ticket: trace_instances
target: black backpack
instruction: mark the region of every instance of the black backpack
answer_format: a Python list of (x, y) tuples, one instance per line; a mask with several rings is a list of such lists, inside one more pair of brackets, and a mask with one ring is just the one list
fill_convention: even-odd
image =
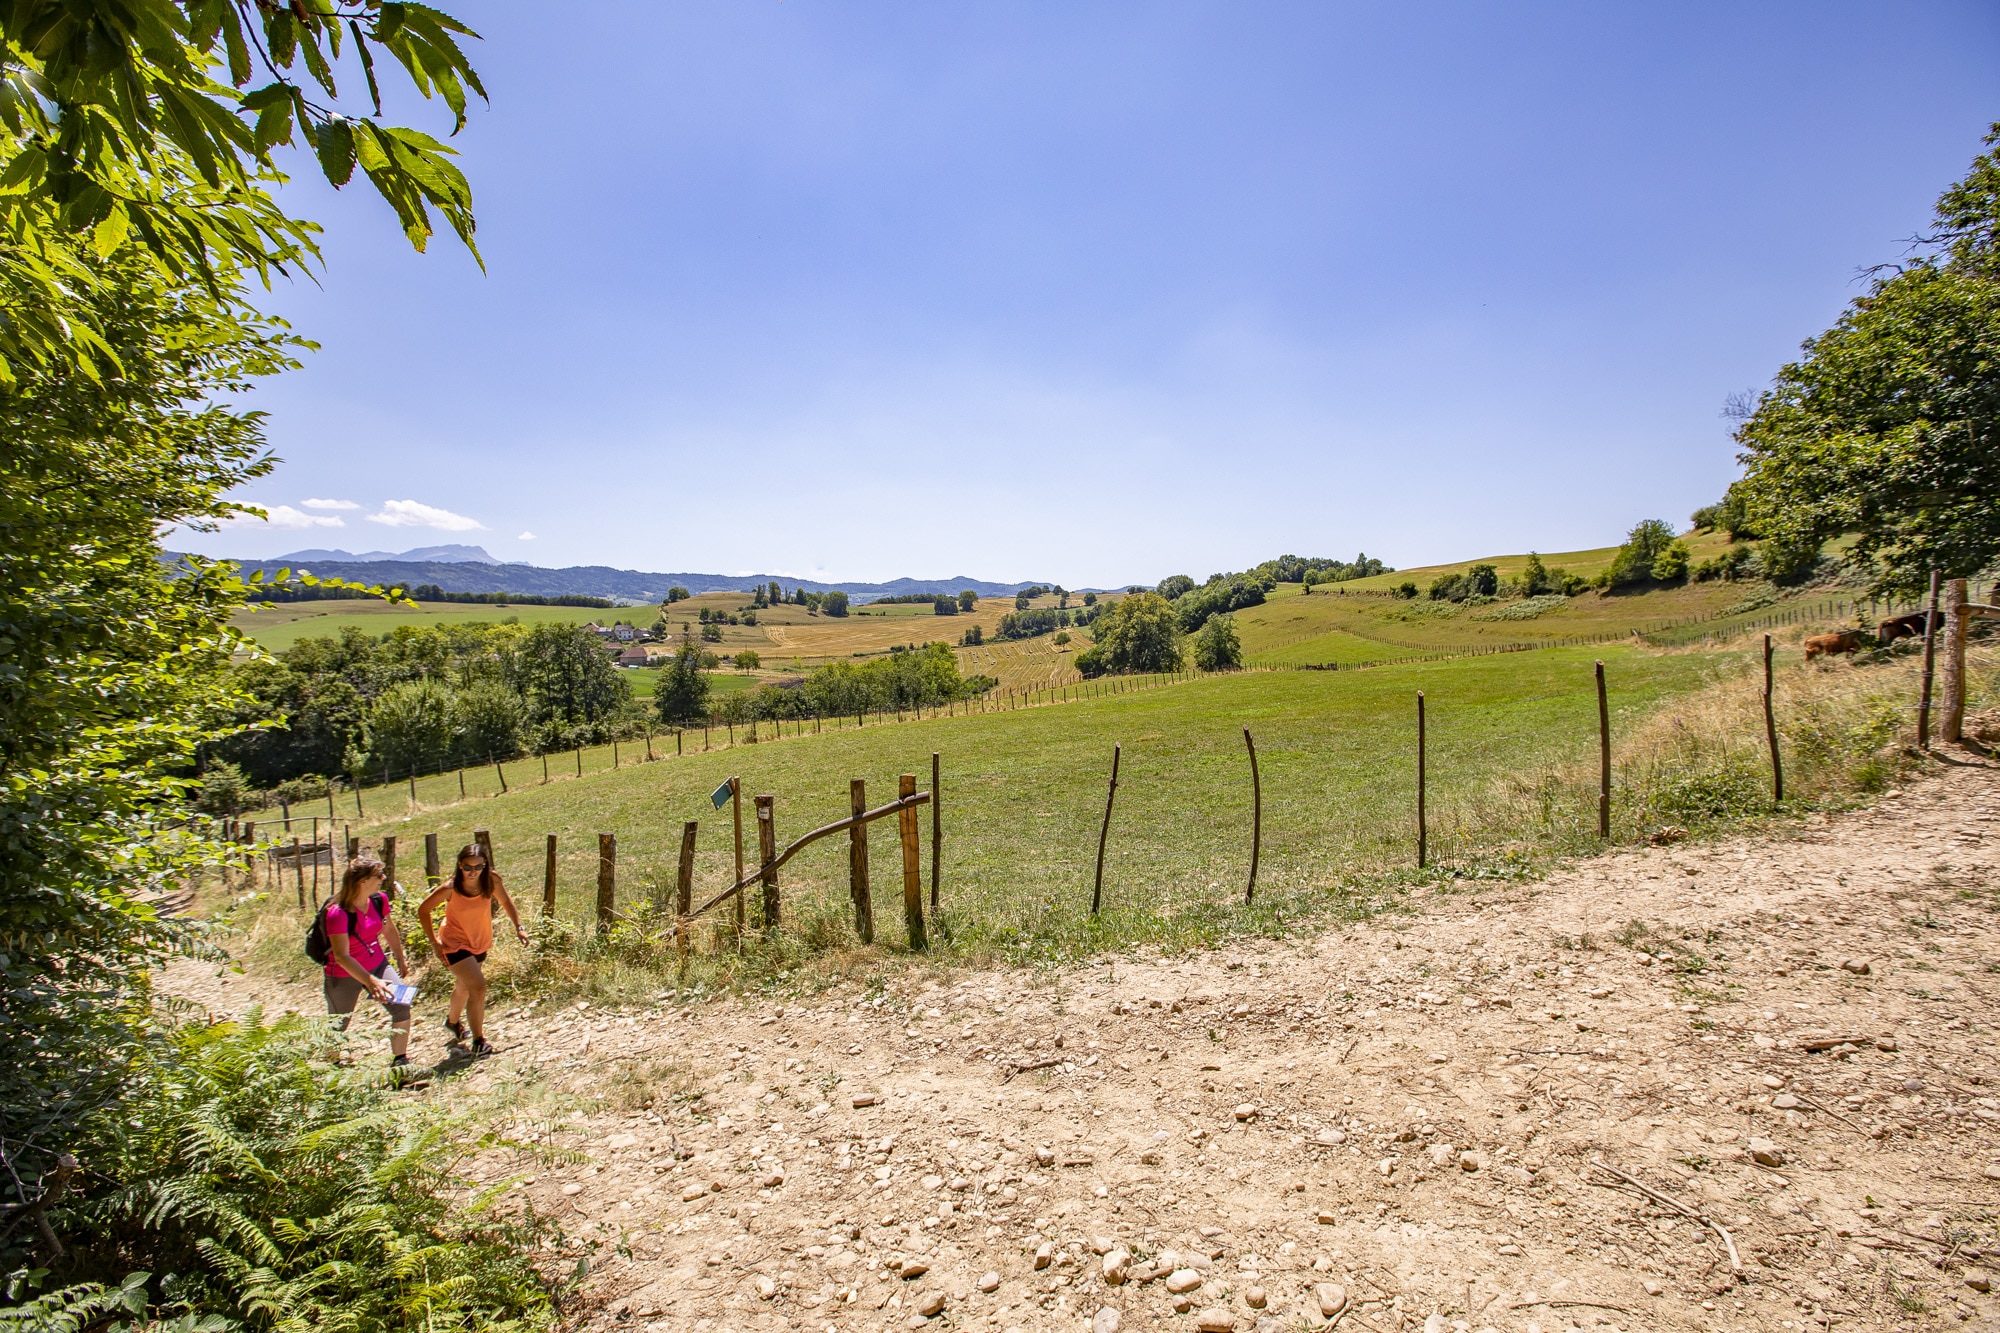
[[(335, 899), (330, 899), (316, 912), (305, 941), (305, 954), (312, 962), (323, 967), (330, 962), (330, 938), (326, 925), (326, 911), (335, 904)], [(371, 903), (380, 917), (388, 920), (389, 912), (386, 894), (379, 891), (371, 894)]]

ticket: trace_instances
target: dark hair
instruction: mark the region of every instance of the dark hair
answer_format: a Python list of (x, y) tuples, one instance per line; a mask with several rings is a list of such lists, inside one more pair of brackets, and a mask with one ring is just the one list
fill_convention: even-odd
[(350, 860), (343, 874), (340, 889), (335, 901), (345, 910), (353, 910), (350, 906), (351, 896), (362, 883), (373, 876), (386, 874), (386, 865), (374, 857), (358, 856)]
[(465, 874), (463, 863), (468, 856), (477, 857), (484, 863), (479, 876), (478, 895), (492, 898), (495, 876), (490, 857), (484, 846), (476, 842), (465, 845), (457, 854), (450, 882), (454, 892), (473, 896), (465, 891)]

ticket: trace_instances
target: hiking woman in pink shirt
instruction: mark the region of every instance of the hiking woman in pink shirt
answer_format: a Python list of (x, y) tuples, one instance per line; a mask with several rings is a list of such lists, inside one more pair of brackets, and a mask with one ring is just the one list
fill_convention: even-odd
[(412, 1007), (395, 1002), (383, 978), (389, 961), (384, 941), (394, 953), (400, 976), (408, 967), (403, 941), (396, 927), (384, 885), (385, 865), (371, 857), (356, 857), (346, 866), (338, 894), (324, 908), (324, 922), (328, 942), (327, 961), (324, 967), (323, 990), (329, 1013), (339, 1016), (339, 1025), (344, 1031), (363, 992), (387, 1009), (391, 1019), (392, 1068), (406, 1068)]

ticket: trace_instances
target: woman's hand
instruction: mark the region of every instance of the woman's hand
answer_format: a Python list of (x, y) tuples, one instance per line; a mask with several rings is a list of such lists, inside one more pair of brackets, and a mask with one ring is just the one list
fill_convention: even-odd
[(530, 945), (530, 939), (528, 935), (517, 922), (515, 928), (517, 939), (524, 947)]
[(379, 1003), (388, 1003), (390, 998), (390, 992), (384, 981), (371, 975), (365, 978), (367, 987), (372, 998)]

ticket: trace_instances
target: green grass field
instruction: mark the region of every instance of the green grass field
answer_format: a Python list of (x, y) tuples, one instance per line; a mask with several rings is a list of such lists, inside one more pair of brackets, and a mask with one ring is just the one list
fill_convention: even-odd
[(338, 637), (345, 628), (355, 627), (370, 635), (382, 635), (404, 625), (429, 626), (500, 622), (512, 618), (524, 624), (610, 622), (621, 619), (633, 623), (650, 623), (657, 613), (650, 607), (605, 609), (555, 606), (500, 606), (459, 603), (420, 603), (413, 608), (378, 601), (344, 600), (288, 603), (240, 613), (231, 624), (269, 651), (281, 651), (308, 637)]
[[(477, 828), (492, 830), (500, 866), (524, 901), (539, 900), (544, 835), (559, 838), (561, 915), (581, 922), (594, 900), (599, 832), (616, 833), (621, 903), (670, 883), (682, 820), (700, 820), (698, 899), (729, 883), (729, 816), (710, 807), (707, 795), (730, 775), (741, 775), (746, 795), (775, 793), (779, 841), (846, 814), (848, 779), (866, 778), (872, 804), (892, 798), (898, 772), (928, 780), (932, 750), (942, 753), (945, 843), (942, 927), (955, 945), (1046, 952), (1139, 939), (1195, 938), (1238, 921), (1250, 850), (1251, 782), (1241, 729), (1249, 725), (1257, 741), (1264, 796), (1260, 912), (1280, 914), (1324, 906), (1340, 886), (1414, 861), (1414, 695), (1428, 691), (1433, 852), (1463, 868), (1572, 844), (1590, 811), (1552, 808), (1541, 830), (1486, 819), (1481, 799), (1498, 780), (1532, 776), (1590, 753), (1596, 741), (1592, 659), (1608, 659), (1615, 724), (1621, 734), (1661, 704), (1741, 666), (1732, 654), (1654, 653), (1624, 648), (1555, 649), (1360, 672), (1241, 672), (1058, 706), (824, 732), (701, 753), (699, 731), (676, 758), (671, 735), (653, 738), (658, 763), (637, 763), (645, 748), (627, 742), (612, 772), (609, 751), (591, 751), (582, 781), (573, 756), (552, 756), (545, 786), (540, 759), (508, 764), (510, 793), (499, 798), (493, 769), (467, 773), (469, 799), (459, 802), (455, 775), (420, 780), (415, 813), (402, 786), (363, 793), (374, 818), (356, 823), (359, 835), (398, 834), (406, 882), (415, 882), (424, 833), (438, 832), (447, 856)], [(846, 932), (846, 845), (839, 837), (807, 851), (783, 873), (789, 923), (801, 939), (835, 940)], [(883, 943), (901, 941), (900, 872), (891, 824), (871, 836), (873, 887)], [(1114, 742), (1125, 748), (1105, 872), (1106, 913), (1096, 924), (1086, 919), (1096, 838)]]

